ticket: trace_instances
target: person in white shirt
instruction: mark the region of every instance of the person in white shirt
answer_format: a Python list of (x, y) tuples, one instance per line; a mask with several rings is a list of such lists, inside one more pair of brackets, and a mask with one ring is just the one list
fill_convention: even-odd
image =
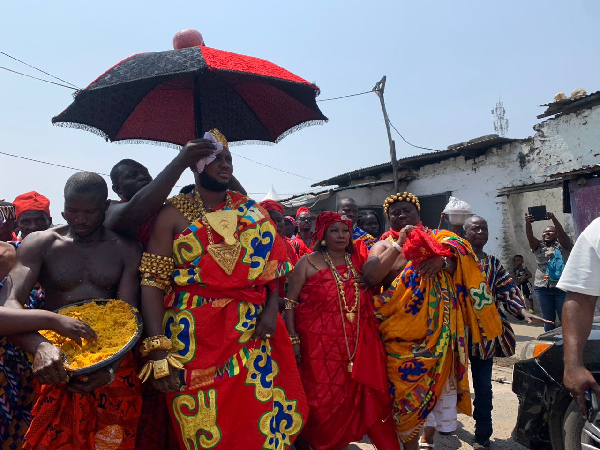
[(597, 300), (600, 295), (600, 218), (597, 218), (584, 230), (577, 240), (558, 283), (557, 288), (567, 292), (566, 300), (563, 309), (564, 363), (564, 385), (571, 393), (582, 412), (583, 416), (587, 419), (587, 411), (585, 399), (585, 391), (591, 389), (600, 397), (600, 388), (593, 376), (585, 367), (583, 361), (583, 351), (592, 327)]

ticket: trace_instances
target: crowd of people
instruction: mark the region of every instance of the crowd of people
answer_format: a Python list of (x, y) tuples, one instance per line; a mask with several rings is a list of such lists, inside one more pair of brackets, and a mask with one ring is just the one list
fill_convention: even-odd
[[(538, 263), (534, 276), (523, 264), (523, 256), (515, 256), (513, 274), (484, 249), (488, 239), (488, 223), (482, 216), (472, 215), (458, 233), (422, 225), (419, 197), (407, 192), (394, 194), (383, 201), (383, 210), (390, 227), (385, 233), (375, 211), (361, 210), (352, 198), (339, 199), (337, 210), (314, 215), (304, 206), (291, 217), (276, 200), (252, 201), (233, 174), (233, 162), (225, 138), (215, 131), (216, 140), (191, 140), (154, 180), (142, 163), (127, 159), (116, 163), (109, 176), (119, 201), (108, 201), (108, 187), (102, 176), (87, 172), (76, 173), (65, 182), (63, 215), (66, 225), (52, 226), (48, 199), (34, 191), (18, 196), (12, 203), (0, 202), (0, 323), (3, 336), (0, 342), (0, 438), (5, 449), (49, 449), (290, 449), (339, 450), (367, 435), (379, 450), (433, 448), (435, 432), (452, 433), (457, 429), (457, 413), (472, 414), (476, 422), (474, 448), (489, 448), (492, 435), (492, 358), (512, 356), (515, 351), (515, 335), (505, 314), (550, 328), (561, 314), (565, 295), (557, 281), (572, 244), (555, 216), (539, 241), (532, 233), (533, 217), (527, 215), (527, 238)], [(79, 343), (94, 340), (93, 326), (51, 312), (79, 301), (99, 298), (123, 300), (142, 311), (145, 332), (134, 352), (86, 376), (69, 376), (62, 351), (37, 332), (49, 328)], [(174, 197), (167, 198), (180, 176), (190, 167), (196, 182)], [(578, 331), (571, 366), (580, 368), (582, 333)], [(544, 318), (534, 315), (529, 283), (530, 278)], [(579, 371), (579, 389), (592, 383), (589, 373)], [(583, 301), (597, 291), (589, 290), (566, 302)], [(469, 371), (475, 391), (472, 404), (469, 385)]]

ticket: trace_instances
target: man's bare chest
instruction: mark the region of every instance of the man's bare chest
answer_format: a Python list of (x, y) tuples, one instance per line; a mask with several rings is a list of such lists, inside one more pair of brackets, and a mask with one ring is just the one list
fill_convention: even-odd
[(118, 285), (123, 269), (123, 257), (113, 244), (107, 243), (91, 245), (87, 244), (77, 244), (72, 243), (57, 245), (50, 249), (45, 256), (40, 279), (42, 285), (60, 291), (71, 291), (81, 286), (86, 285), (102, 290), (113, 290)]

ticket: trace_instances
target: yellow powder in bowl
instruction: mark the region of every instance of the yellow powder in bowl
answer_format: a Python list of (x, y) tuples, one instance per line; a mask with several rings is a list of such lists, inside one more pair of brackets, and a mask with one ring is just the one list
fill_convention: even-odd
[(82, 347), (70, 339), (50, 330), (39, 331), (44, 337), (64, 351), (67, 359), (66, 366), (67, 370), (77, 370), (100, 362), (112, 356), (124, 347), (133, 337), (137, 330), (136, 319), (129, 304), (121, 300), (111, 300), (106, 303), (97, 303), (93, 301), (82, 305), (73, 305), (60, 310), (59, 314), (78, 319), (90, 325), (98, 336), (96, 342), (90, 342), (82, 338)]

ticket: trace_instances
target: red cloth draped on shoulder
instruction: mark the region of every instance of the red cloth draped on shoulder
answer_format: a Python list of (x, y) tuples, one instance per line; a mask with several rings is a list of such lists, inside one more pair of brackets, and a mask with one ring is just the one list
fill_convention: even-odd
[[(343, 329), (345, 325), (350, 353), (354, 351), (356, 340), (358, 317), (351, 323), (341, 315), (336, 283), (331, 270), (327, 268), (319, 271), (306, 281), (299, 298), (299, 305), (295, 308), (296, 328), (301, 340), (302, 362), (300, 366), (300, 373), (309, 403), (310, 415), (302, 435), (315, 450), (333, 449), (361, 439), (369, 428), (391, 415), (391, 400), (388, 390), (386, 372), (386, 358), (373, 311), (371, 291), (363, 290), (360, 297), (360, 336), (352, 373), (348, 372), (349, 357)], [(355, 295), (354, 283), (345, 282), (346, 301), (350, 307), (354, 303)], [(354, 252), (352, 260), (356, 269), (360, 270), (365, 259), (359, 254)], [(343, 277), (347, 273), (346, 266), (337, 266), (338, 270)]]
[(36, 389), (36, 401), (32, 410), (32, 421), (25, 438), (24, 450), (32, 449), (39, 450), (69, 449), (76, 450), (108, 449), (131, 450), (136, 448), (136, 433), (140, 418), (142, 398), (140, 392), (140, 385), (133, 357), (130, 352), (123, 360), (115, 375), (115, 379), (109, 386), (104, 386), (85, 396), (68, 392), (66, 384), (38, 385)]
[[(453, 257), (452, 252), (429, 234), (421, 222), (419, 222), (414, 230), (409, 233), (405, 242), (402, 247), (403, 257), (408, 261), (412, 261), (417, 266), (425, 260), (434, 256)], [(401, 233), (391, 229), (381, 236), (380, 240), (392, 239), (396, 241)]]
[(292, 239), (290, 241), (298, 257), (299, 258), (300, 258), (306, 254), (308, 254), (312, 253), (312, 249), (309, 248), (298, 234)]

